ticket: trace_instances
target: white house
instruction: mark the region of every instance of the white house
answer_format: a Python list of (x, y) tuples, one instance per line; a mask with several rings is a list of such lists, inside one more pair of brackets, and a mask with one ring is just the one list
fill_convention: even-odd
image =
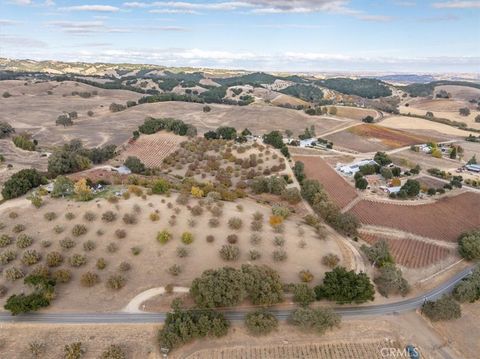
[(317, 140), (316, 138), (309, 138), (311, 139), (300, 140), (299, 145), (299, 147), (305, 148), (306, 147), (312, 147), (316, 144)]
[(377, 165), (377, 163), (373, 160), (369, 159), (365, 159), (351, 164), (338, 167), (337, 169), (341, 172), (347, 175), (353, 175), (360, 170), (360, 167), (366, 165)]
[(112, 167), (112, 171), (118, 172), (120, 174), (127, 174), (125, 175), (131, 174), (131, 170), (127, 167), (123, 165), (122, 166), (116, 167)]

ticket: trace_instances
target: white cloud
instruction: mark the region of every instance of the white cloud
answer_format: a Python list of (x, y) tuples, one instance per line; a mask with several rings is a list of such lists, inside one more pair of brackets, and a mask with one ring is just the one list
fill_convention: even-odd
[(199, 11), (232, 11), (241, 10), (256, 14), (308, 13), (312, 13), (325, 12), (341, 14), (354, 17), (361, 20), (368, 21), (377, 21), (382, 22), (391, 20), (392, 18), (388, 16), (370, 14), (363, 11), (352, 9), (348, 7), (350, 0), (245, 0), (241, 1), (205, 2), (174, 1), (154, 2), (149, 3), (145, 2), (124, 2), (123, 6), (129, 8), (151, 8), (150, 13), (177, 14), (199, 14)]
[(149, 13), (160, 14), (185, 14), (200, 15), (201, 13), (197, 11), (193, 10), (189, 10), (173, 9), (152, 9), (154, 10), (149, 10)]
[(44, 48), (48, 47), (48, 44), (38, 39), (16, 36), (17, 35), (0, 34), (0, 41), (2, 45), (14, 48)]
[(80, 6), (75, 6), (65, 7), (61, 8), (61, 10), (72, 11), (81, 11), (102, 12), (118, 12), (120, 9), (118, 7), (107, 5), (78, 5)]
[(60, 28), (64, 32), (72, 34), (81, 35), (100, 32), (103, 33), (123, 33), (130, 32), (130, 30), (126, 28), (119, 28), (109, 27), (105, 25), (102, 21), (53, 21), (46, 24), (49, 25), (47, 26)]
[(439, 2), (433, 3), (433, 7), (438, 8), (462, 9), (475, 8), (480, 8), (480, 1), (466, 1), (452, 0), (454, 1)]
[(19, 22), (14, 20), (4, 19), (0, 19), (0, 26), (10, 26), (14, 25), (19, 24)]
[(32, 4), (32, 0), (12, 0), (8, 2), (19, 5), (30, 5)]

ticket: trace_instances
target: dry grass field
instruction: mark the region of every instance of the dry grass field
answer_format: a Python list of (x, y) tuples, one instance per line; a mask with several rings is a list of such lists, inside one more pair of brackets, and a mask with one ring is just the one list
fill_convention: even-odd
[[(480, 123), (475, 122), (475, 117), (479, 114), (476, 104), (469, 103), (469, 101), (465, 99), (475, 93), (480, 92), (478, 89), (464, 87), (461, 89), (453, 89), (452, 98), (446, 99), (416, 98), (407, 100), (408, 107), (404, 104), (399, 107), (400, 112), (404, 114), (411, 113), (417, 115), (425, 115), (427, 111), (433, 112), (436, 117), (445, 118), (456, 121), (465, 122), (470, 127), (480, 129)], [(463, 116), (459, 114), (459, 108), (470, 108), (471, 114), (468, 116)], [(461, 87), (463, 86), (445, 86), (448, 87)], [(438, 87), (435, 89), (438, 91)]]
[(127, 157), (132, 156), (138, 157), (148, 168), (160, 168), (165, 158), (177, 149), (179, 148), (180, 143), (185, 141), (186, 137), (176, 135), (163, 131), (157, 133), (149, 135), (142, 135), (136, 140), (125, 145), (118, 156), (115, 158), (115, 162), (122, 163)]
[(440, 198), (440, 199), (434, 203), (417, 205), (382, 203), (366, 200), (362, 200), (354, 205), (350, 212), (357, 216), (361, 223), (369, 225), (388, 227), (430, 238), (454, 243), (463, 232), (480, 227), (480, 193), (465, 192), (459, 195)]
[(2, 331), (0, 335), (0, 340), (4, 340), (4, 345), (0, 349), (0, 358), (17, 359), (33, 358), (28, 347), (31, 342), (41, 343), (45, 345), (45, 353), (40, 357), (44, 359), (63, 358), (65, 345), (75, 342), (81, 342), (86, 354), (81, 359), (97, 359), (108, 346), (112, 344), (120, 345), (125, 351), (128, 359), (157, 359), (161, 358), (156, 340), (159, 325), (147, 324), (138, 325), (134, 324), (83, 325), (14, 323), (16, 324), (2, 324)]
[[(30, 83), (25, 86), (23, 81), (0, 81), (0, 92), (9, 91), (13, 96), (9, 98), (0, 97), (0, 121), (6, 121), (16, 128), (30, 132), (39, 142), (40, 146), (48, 147), (75, 138), (83, 140), (87, 146), (95, 146), (107, 143), (122, 144), (130, 138), (132, 132), (141, 124), (147, 116), (160, 117), (172, 117), (194, 125), (198, 128), (200, 133), (215, 129), (220, 126), (232, 126), (240, 130), (248, 128), (259, 135), (277, 129), (290, 129), (297, 135), (310, 125), (314, 125), (319, 133), (337, 126), (342, 120), (327, 119), (319, 116), (310, 116), (301, 111), (259, 104), (248, 106), (209, 105), (212, 110), (208, 113), (203, 112), (203, 104), (180, 102), (170, 102), (142, 104), (114, 114), (109, 111), (109, 105), (113, 102), (125, 104), (126, 100), (136, 100), (143, 95), (134, 92), (119, 90), (104, 90), (87, 85), (70, 82), (52, 82)], [(78, 111), (78, 119), (74, 121), (75, 125), (70, 127), (55, 126), (55, 119), (64, 111)], [(98, 95), (87, 98), (71, 95), (72, 91), (89, 92), (97, 91)], [(87, 114), (89, 109), (95, 113), (91, 118)]]
[(400, 130), (409, 130), (417, 132), (426, 134), (427, 133), (440, 137), (440, 138), (448, 136), (450, 138), (454, 136), (457, 137), (467, 137), (470, 132), (462, 130), (448, 125), (437, 123), (423, 119), (414, 117), (402, 116), (392, 116), (394, 117), (389, 117), (383, 120), (380, 125), (388, 128)]
[(351, 127), (348, 131), (358, 136), (379, 141), (386, 146), (390, 148), (397, 148), (429, 142), (433, 139), (432, 137), (422, 136), (416, 134), (398, 130), (388, 129), (377, 125), (369, 124), (361, 124), (363, 125)]
[(477, 358), (480, 351), (480, 342), (478, 333), (480, 332), (480, 305), (478, 303), (472, 303), (462, 304), (462, 317), (458, 319), (446, 322), (438, 322), (432, 323), (434, 329), (443, 337), (448, 340), (450, 344), (461, 356), (458, 356), (467, 359), (473, 359)]
[(375, 118), (379, 116), (378, 112), (372, 109), (366, 109), (357, 107), (341, 106), (334, 106), (337, 108), (337, 112), (336, 116), (339, 117), (347, 118), (357, 120), (361, 120), (367, 116), (371, 116)]
[(279, 95), (274, 97), (271, 101), (271, 103), (277, 106), (281, 105), (302, 106), (309, 106), (308, 102), (305, 101), (295, 97), (283, 94), (279, 94)]
[[(0, 81), (0, 92), (8, 91), (13, 96), (8, 98), (0, 97), (0, 121), (5, 121), (11, 124), (18, 131), (29, 131), (39, 142), (40, 146), (49, 146), (67, 141), (73, 138), (80, 138), (92, 146), (101, 144), (111, 141), (111, 136), (89, 127), (93, 123), (102, 123), (104, 115), (110, 114), (108, 107), (113, 102), (125, 104), (126, 100), (136, 100), (143, 95), (134, 92), (119, 90), (105, 90), (83, 84), (72, 82), (50, 82), (28, 83), (26, 87), (23, 81)], [(78, 115), (75, 125), (70, 128), (65, 128), (55, 125), (55, 119), (64, 112), (77, 111)], [(99, 93), (88, 98), (72, 95), (73, 91), (82, 92)], [(121, 132), (123, 127), (110, 125), (109, 133)], [(91, 110), (95, 113), (91, 118), (86, 113)], [(129, 136), (131, 131), (123, 135)]]
[(349, 203), (357, 197), (357, 192), (353, 186), (347, 183), (345, 179), (342, 177), (320, 157), (306, 156), (295, 156), (293, 160), (303, 162), (305, 166), (305, 173), (307, 178), (318, 180), (325, 188), (330, 198), (341, 208), (345, 207)]
[(406, 149), (391, 155), (391, 158), (394, 163), (402, 166), (411, 167), (411, 168), (418, 164), (425, 169), (434, 168), (438, 168), (444, 170), (450, 171), (459, 167), (460, 166), (460, 162), (444, 158), (436, 158), (430, 155), (429, 154), (411, 151), (410, 149)]
[[(24, 286), (20, 278), (13, 281), (7, 279), (8, 269), (14, 267), (26, 274), (30, 273), (40, 265), (46, 265), (48, 253), (57, 252), (63, 259), (59, 266), (49, 268), (53, 272), (62, 269), (71, 270), (72, 278), (68, 284), (58, 284), (58, 296), (48, 310), (58, 311), (116, 311), (124, 307), (135, 295), (149, 288), (163, 286), (169, 283), (188, 287), (193, 279), (205, 270), (229, 265), (236, 267), (249, 262), (268, 265), (277, 270), (285, 283), (298, 282), (299, 271), (309, 269), (317, 280), (321, 280), (328, 268), (321, 264), (321, 257), (331, 252), (343, 258), (334, 238), (320, 240), (313, 229), (301, 223), (301, 219), (293, 216), (284, 222), (283, 233), (274, 231), (268, 222), (272, 209), (247, 199), (234, 202), (223, 202), (213, 205), (200, 204), (193, 198), (185, 205), (176, 204), (177, 195), (166, 196), (152, 195), (143, 199), (132, 194), (129, 200), (121, 200), (115, 204), (103, 199), (87, 202), (47, 199), (45, 205), (36, 210), (25, 198), (6, 202), (0, 208), (0, 222), (6, 224), (0, 233), (11, 238), (0, 251), (2, 258), (8, 252), (13, 252), (13, 257), (1, 263), (2, 274), (0, 282), (8, 288), (8, 295), (19, 292)], [(238, 260), (226, 261), (220, 257), (220, 249), (229, 242), (239, 247), (240, 253)], [(118, 291), (107, 288), (106, 283), (111, 275), (122, 275), (126, 280), (125, 286)], [(81, 283), (81, 276), (88, 271), (97, 273), (100, 282), (92, 287), (84, 287)], [(257, 211), (264, 215), (260, 231), (253, 231), (250, 227), (253, 214)], [(172, 237), (164, 246), (156, 240), (157, 234), (167, 229)], [(273, 261), (273, 252), (281, 249), (288, 255), (284, 261)], [(193, 234), (193, 244), (183, 244), (180, 236), (185, 232)], [(24, 254), (33, 250), (37, 253), (37, 260), (25, 262)], [(233, 216), (241, 219), (240, 228), (228, 223)], [(104, 258), (106, 265), (105, 269), (97, 269), (98, 258)], [(253, 262), (249, 253), (255, 249), (261, 257)], [(110, 210), (113, 220), (109, 222), (101, 218)], [(207, 235), (213, 235), (213, 243), (206, 240)], [(80, 256), (82, 261), (69, 262)], [(25, 239), (25, 235), (32, 239), (31, 243)], [(14, 219), (11, 213), (15, 213), (19, 216)], [(299, 246), (303, 238), (305, 246)], [(2, 306), (6, 297), (0, 300)]]
[(452, 98), (468, 101), (474, 99), (480, 99), (480, 89), (471, 87), (464, 86), (450, 85), (444, 85), (440, 86), (435, 86), (435, 94), (442, 90), (446, 91), (450, 94)]
[[(0, 183), (4, 183), (12, 174), (22, 169), (31, 168), (36, 168), (37, 170), (44, 171), (47, 169), (47, 157), (42, 157), (41, 153), (33, 151), (25, 151), (15, 146), (10, 138), (0, 139), (0, 154), (4, 155), (5, 161), (0, 164)], [(11, 168), (7, 166), (11, 164)]]

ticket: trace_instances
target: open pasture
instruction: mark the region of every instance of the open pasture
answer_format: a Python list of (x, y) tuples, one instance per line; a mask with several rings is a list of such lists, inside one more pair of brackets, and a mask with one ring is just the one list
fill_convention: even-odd
[(362, 200), (354, 205), (349, 212), (357, 216), (361, 223), (369, 225), (394, 228), (406, 232), (434, 239), (450, 242), (456, 242), (460, 234), (480, 227), (480, 193), (465, 192), (459, 195), (444, 197), (434, 203), (414, 205), (375, 202), (367, 200)]

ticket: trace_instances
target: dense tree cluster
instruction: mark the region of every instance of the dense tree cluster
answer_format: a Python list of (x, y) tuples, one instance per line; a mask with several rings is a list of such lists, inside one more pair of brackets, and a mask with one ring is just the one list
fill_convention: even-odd
[(459, 239), (459, 252), (462, 257), (468, 260), (476, 260), (480, 259), (480, 230), (473, 230), (473, 231), (462, 234)]
[(453, 293), (454, 298), (460, 302), (464, 303), (468, 302), (472, 303), (480, 299), (480, 265), (477, 265), (469, 276), (465, 278), (459, 283), (455, 286)]
[(305, 101), (310, 102), (318, 102), (323, 99), (324, 94), (322, 90), (316, 87), (310, 85), (300, 84), (296, 84), (288, 87), (279, 91), (284, 94), (299, 98)]
[(391, 96), (392, 92), (388, 86), (382, 81), (375, 79), (363, 78), (359, 79), (341, 78), (332, 78), (330, 79), (320, 80), (315, 83), (321, 86), (349, 95), (354, 95), (370, 99)]
[(139, 126), (139, 132), (145, 134), (152, 134), (164, 130), (170, 132), (172, 132), (177, 135), (184, 136), (195, 136), (197, 132), (196, 128), (194, 126), (186, 124), (182, 121), (171, 118), (155, 118), (149, 117), (145, 119), (143, 124)]
[(180, 346), (194, 339), (206, 337), (220, 337), (226, 335), (230, 324), (221, 313), (206, 309), (204, 310), (183, 310), (177, 307), (173, 312), (169, 312), (166, 317), (165, 322), (162, 328), (159, 332), (158, 338), (160, 347), (172, 349)]
[(333, 202), (329, 200), (328, 196), (322, 185), (316, 180), (304, 179), (301, 185), (301, 195), (323, 219), (338, 231), (347, 235), (356, 235), (359, 225), (360, 225), (358, 219), (350, 213), (342, 213), (340, 209)]
[(4, 308), (12, 313), (13, 316), (21, 313), (25, 313), (38, 310), (49, 305), (54, 296), (56, 281), (48, 276), (40, 275), (30, 275), (24, 278), (24, 283), (32, 289), (31, 294), (15, 294), (9, 297), (6, 302)]
[(326, 273), (322, 284), (315, 287), (315, 291), (317, 300), (326, 299), (334, 301), (340, 304), (352, 303), (353, 302), (358, 304), (364, 302), (374, 300), (375, 289), (369, 278), (365, 273), (361, 272), (357, 274), (353, 271), (348, 271), (343, 267), (336, 267), (331, 271)]
[(288, 148), (286, 145), (283, 141), (283, 137), (280, 131), (272, 131), (269, 133), (264, 135), (263, 138), (264, 143), (272, 145), (275, 148), (280, 149), (281, 153), (286, 157), (290, 157), (289, 150), (288, 152)]
[(313, 331), (320, 335), (325, 333), (329, 329), (339, 326), (341, 319), (339, 315), (334, 312), (330, 309), (326, 308), (315, 308), (315, 309), (304, 307), (294, 310), (288, 319), (288, 322), (292, 325), (297, 326), (301, 329), (305, 331)]
[(422, 313), (426, 316), (432, 321), (442, 321), (456, 319), (461, 317), (461, 308), (458, 302), (456, 302), (452, 295), (446, 294), (439, 299), (435, 301), (426, 301), (422, 308)]
[(66, 144), (61, 148), (57, 150), (49, 157), (48, 164), (48, 172), (53, 176), (76, 172), (90, 167), (92, 163), (98, 164), (114, 157), (116, 153), (116, 145), (107, 145), (90, 149), (84, 148), (82, 142), (79, 140), (73, 140)]
[(270, 268), (265, 266), (244, 265), (238, 270), (230, 267), (226, 267), (215, 270), (208, 270), (202, 273), (202, 275), (194, 280), (191, 285), (190, 292), (197, 306), (203, 308), (226, 307), (238, 305), (242, 300), (246, 298), (250, 299), (253, 304), (260, 305), (272, 305), (281, 301), (283, 297), (283, 287), (278, 274)]
[(24, 169), (14, 174), (6, 181), (2, 190), (2, 195), (4, 199), (10, 199), (18, 197), (26, 193), (30, 190), (41, 185), (46, 183), (45, 177), (40, 174), (36, 169)]

